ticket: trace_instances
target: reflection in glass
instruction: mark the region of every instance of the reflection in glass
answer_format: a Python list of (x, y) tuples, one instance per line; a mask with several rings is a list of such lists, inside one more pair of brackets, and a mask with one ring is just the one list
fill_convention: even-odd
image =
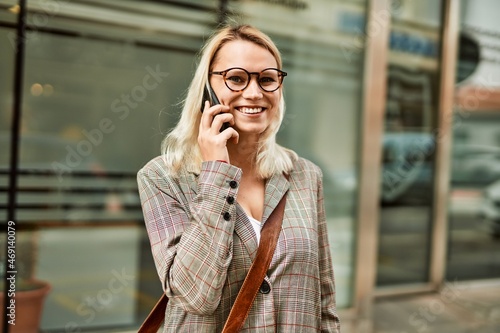
[[(17, 3), (17, 1), (3, 1), (0, 5), (0, 22), (11, 23), (15, 23), (18, 19), (18, 15), (20, 11), (20, 7)], [(8, 40), (12, 43), (15, 43), (15, 38), (16, 34), (15, 29), (6, 35)]]
[(19, 219), (27, 221), (141, 220), (142, 216), (136, 191), (135, 172), (149, 159), (159, 154), (159, 146), (164, 133), (173, 122), (172, 106), (182, 94), (182, 83), (187, 84), (184, 71), (191, 66), (192, 58), (180, 53), (148, 48), (134, 48), (122, 43), (44, 34), (39, 32), (37, 37), (27, 44), (26, 72), (20, 155), (21, 174), (19, 181), (20, 186), (37, 189), (32, 191), (22, 191), (19, 196), (19, 203), (24, 209), (19, 211)]
[(463, 280), (496, 278), (500, 277), (500, 221), (500, 109), (493, 111), (476, 112), (458, 111), (455, 116), (457, 125), (453, 130), (454, 137), (452, 153), (449, 207), (449, 254), (447, 260), (446, 278), (450, 280)]

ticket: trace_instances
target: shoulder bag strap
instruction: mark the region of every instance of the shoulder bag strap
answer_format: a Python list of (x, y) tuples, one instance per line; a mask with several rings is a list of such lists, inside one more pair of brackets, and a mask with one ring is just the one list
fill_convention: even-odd
[(239, 331), (247, 317), (253, 302), (263, 281), (272, 259), (280, 232), (283, 219), (287, 193), (286, 192), (262, 228), (260, 241), (256, 256), (233, 305), (224, 327), (222, 333), (235, 333)]
[[(255, 259), (247, 275), (239, 292), (223, 329), (223, 333), (228, 333), (239, 332), (248, 315), (251, 306), (263, 281), (275, 250), (278, 238), (280, 234), (287, 194), (286, 192), (264, 225), (261, 232), (261, 238)], [(167, 297), (164, 293), (157, 303), (139, 329), (137, 333), (157, 333), (163, 322), (168, 301)]]
[(138, 331), (138, 333), (157, 333), (161, 326), (163, 322), (165, 315), (166, 307), (168, 302), (168, 298), (164, 292), (141, 326)]

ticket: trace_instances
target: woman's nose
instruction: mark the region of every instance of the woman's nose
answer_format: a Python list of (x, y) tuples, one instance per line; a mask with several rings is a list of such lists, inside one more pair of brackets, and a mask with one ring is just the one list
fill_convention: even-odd
[(258, 78), (252, 78), (249, 83), (247, 87), (243, 92), (243, 97), (251, 99), (262, 98), (262, 92), (260, 87), (257, 82)]

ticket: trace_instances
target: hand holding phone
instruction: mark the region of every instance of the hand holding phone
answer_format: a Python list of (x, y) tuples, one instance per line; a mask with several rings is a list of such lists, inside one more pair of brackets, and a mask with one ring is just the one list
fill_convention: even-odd
[[(207, 83), (208, 87), (207, 89), (207, 86), (205, 86), (202, 103), (201, 108), (201, 112), (203, 112), (204, 106), (205, 101), (208, 100), (210, 104), (210, 106), (221, 104), (212, 88), (209, 83)], [(221, 132), (231, 126), (228, 122), (225, 122), (221, 128), (220, 131)]]
[[(222, 160), (230, 163), (229, 153), (227, 147), (228, 140), (236, 144), (239, 142), (239, 134), (234, 129), (230, 127), (230, 122), (226, 122), (233, 117), (229, 112), (229, 107), (220, 103), (211, 87), (208, 85), (204, 92), (201, 111), (203, 113), (206, 107), (208, 114), (201, 116), (200, 125), (198, 136), (198, 144), (200, 148), (203, 161), (207, 161)], [(214, 130), (220, 125), (219, 133), (214, 133)], [(219, 104), (220, 106), (212, 108), (211, 106)], [(217, 117), (224, 117), (222, 118), (215, 118)]]

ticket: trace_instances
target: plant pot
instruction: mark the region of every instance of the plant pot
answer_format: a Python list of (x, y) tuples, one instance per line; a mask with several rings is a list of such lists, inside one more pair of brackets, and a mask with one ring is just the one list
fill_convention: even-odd
[[(32, 280), (17, 284), (15, 295), (15, 309), (11, 310), (7, 308), (8, 314), (16, 315), (7, 320), (15, 319), (15, 325), (9, 325), (9, 333), (38, 333), (43, 309), (44, 301), (51, 288), (50, 284), (46, 282), (37, 280)], [(2, 305), (0, 312), (0, 328), (3, 327), (3, 322), (5, 318), (5, 310)], [(4, 294), (2, 289), (0, 295), (3, 303)]]

